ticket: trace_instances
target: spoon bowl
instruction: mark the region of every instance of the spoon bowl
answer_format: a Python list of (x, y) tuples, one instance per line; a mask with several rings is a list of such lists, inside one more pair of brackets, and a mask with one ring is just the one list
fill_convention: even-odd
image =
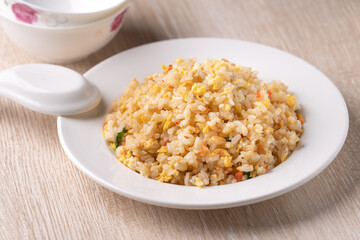
[(27, 64), (14, 67), (10, 69), (0, 72), (0, 95), (7, 97), (15, 101), (32, 110), (46, 114), (57, 115), (72, 115), (88, 111), (95, 107), (100, 102), (101, 98), (99, 90), (92, 84), (85, 79), (82, 75), (70, 69), (56, 65), (46, 64)]

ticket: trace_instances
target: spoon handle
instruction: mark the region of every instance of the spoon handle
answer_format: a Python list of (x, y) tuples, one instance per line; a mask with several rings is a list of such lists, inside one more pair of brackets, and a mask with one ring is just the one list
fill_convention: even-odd
[(0, 72), (0, 96), (3, 96), (11, 99), (18, 102), (25, 94), (26, 97), (27, 93), (26, 88), (20, 84), (20, 80), (17, 76), (17, 75), (12, 72), (11, 69)]
[(12, 69), (9, 69), (4, 71), (0, 72), (0, 96), (6, 97), (24, 106), (33, 110), (37, 111), (36, 107), (33, 106), (38, 106), (41, 95), (35, 88), (23, 81), (21, 79)]

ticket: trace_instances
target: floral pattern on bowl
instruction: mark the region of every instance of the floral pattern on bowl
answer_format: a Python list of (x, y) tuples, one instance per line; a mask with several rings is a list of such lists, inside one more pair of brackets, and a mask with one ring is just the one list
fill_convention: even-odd
[(129, 0), (119, 0), (119, 6), (111, 12), (108, 12), (107, 15), (103, 15), (102, 17), (98, 14), (89, 18), (83, 16), (78, 14), (74, 14), (60, 13), (52, 11), (48, 11), (39, 7), (39, 8), (31, 4), (28, 4), (22, 0), (0, 0), (0, 10), (1, 14), (21, 22), (24, 23), (38, 26), (51, 27), (72, 27), (82, 25), (84, 25), (98, 21), (108, 17), (118, 12), (123, 11), (116, 16), (113, 22), (110, 27), (110, 31), (112, 32), (119, 28), (119, 27), (123, 21), (124, 16), (128, 6)]
[(15, 3), (11, 5), (11, 7), (12, 11), (16, 18), (17, 19), (25, 23), (32, 24), (33, 22), (37, 22), (38, 18), (37, 17), (38, 12), (25, 4), (21, 3)]
[(41, 16), (40, 21), (46, 25), (46, 26), (51, 27), (55, 27), (60, 25), (60, 26), (68, 22), (68, 19), (66, 17), (55, 14), (44, 14), (42, 15)]
[(10, 12), (11, 17), (15, 17), (17, 20), (27, 24), (35, 24), (41, 26), (52, 27), (63, 26), (69, 21), (66, 17), (56, 14), (48, 13), (38, 10), (34, 9), (26, 4), (22, 3), (17, 0), (2, 0), (0, 4), (3, 5), (1, 7), (5, 7), (9, 8), (8, 16)]
[(112, 23), (111, 26), (111, 30), (110, 30), (111, 32), (116, 30), (120, 25), (122, 22), (124, 17), (127, 10), (127, 7), (125, 10), (118, 15), (116, 17)]

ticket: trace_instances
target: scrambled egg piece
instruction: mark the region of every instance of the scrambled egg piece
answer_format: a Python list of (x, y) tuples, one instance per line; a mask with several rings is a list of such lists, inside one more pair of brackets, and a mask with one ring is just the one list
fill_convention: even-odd
[(230, 66), (228, 65), (230, 64), (224, 61), (219, 61), (218, 64), (217, 62), (213, 68), (213, 70), (216, 70), (214, 71), (218, 70), (224, 66), (226, 67)]
[(206, 125), (203, 130), (203, 133), (208, 133), (210, 130), (210, 126)]
[(249, 87), (250, 87), (251, 83), (250, 85), (250, 82), (247, 82), (245, 86), (242, 87), (246, 89)]
[(147, 122), (147, 120), (145, 116), (143, 115), (141, 115), (140, 119), (142, 123), (143, 123)]
[(144, 149), (150, 151), (156, 151), (156, 150), (159, 146), (159, 145), (158, 141), (153, 138), (150, 139), (144, 143)]
[(227, 87), (225, 88), (224, 89), (224, 90), (222, 94), (222, 95), (226, 95), (231, 93), (231, 88)]
[(230, 156), (224, 156), (220, 158), (223, 162), (225, 167), (229, 168), (232, 167), (232, 157)]
[(212, 156), (215, 154), (216, 154), (220, 155), (220, 159), (223, 163), (225, 167), (229, 168), (232, 167), (232, 157), (228, 151), (224, 149), (216, 149), (209, 155)]
[(163, 131), (167, 131), (173, 123), (172, 120), (173, 115), (171, 112), (166, 119), (163, 127)]
[(204, 187), (205, 185), (203, 181), (199, 178), (196, 178), (195, 181), (196, 186), (199, 187)]
[(293, 95), (290, 95), (286, 96), (286, 103), (291, 109), (295, 109), (296, 105), (297, 105), (297, 101), (295, 96)]
[(198, 84), (195, 83), (192, 87), (191, 89), (191, 93), (195, 93), (193, 94), (198, 95), (200, 96), (204, 94), (205, 92), (205, 86)]
[(151, 93), (156, 94), (161, 92), (161, 86), (157, 84), (153, 86), (150, 90)]
[(211, 80), (210, 79), (210, 83), (209, 84), (213, 86), (213, 90), (217, 90), (221, 88), (222, 87), (224, 82), (222, 78), (219, 76), (217, 76)]
[(274, 133), (274, 131), (275, 129), (271, 127), (266, 128), (268, 129), (270, 133)]
[(155, 179), (161, 182), (166, 182), (170, 181), (173, 177), (174, 176), (170, 176), (166, 175), (168, 174), (168, 171), (162, 171), (162, 173)]
[(284, 154), (281, 158), (281, 162), (285, 161), (287, 157), (287, 154)]
[(120, 153), (120, 156), (118, 158), (119, 161), (124, 163), (126, 166), (128, 163), (130, 166), (131, 164), (129, 164), (129, 159), (132, 157), (132, 153), (131, 155), (130, 151), (126, 151), (124, 148)]
[(222, 109), (225, 111), (229, 111), (231, 108), (232, 107), (228, 104), (225, 104)]
[(162, 147), (158, 150), (156, 151), (159, 153), (163, 153), (168, 152), (168, 149), (166, 147)]
[(267, 99), (265, 100), (263, 100), (262, 103), (268, 108), (269, 108), (271, 104), (269, 100)]
[(241, 114), (242, 107), (239, 105), (240, 106), (236, 106), (237, 113), (240, 114)]
[(115, 143), (111, 143), (110, 146), (114, 151), (116, 148)]

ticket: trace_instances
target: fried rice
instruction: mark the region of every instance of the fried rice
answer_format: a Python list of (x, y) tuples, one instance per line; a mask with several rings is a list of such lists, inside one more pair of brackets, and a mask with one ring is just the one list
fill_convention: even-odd
[(123, 95), (114, 101), (109, 113), (105, 117), (103, 136), (118, 160), (129, 168), (145, 176), (162, 182), (199, 187), (228, 184), (246, 180), (266, 173), (285, 160), (296, 147), (302, 133), (304, 119), (298, 102), (295, 96), (287, 91), (287, 86), (277, 80), (267, 83), (257, 78), (257, 73), (250, 68), (236, 65), (224, 59), (220, 60), (209, 59), (200, 64), (195, 59), (176, 59), (173, 64), (162, 66), (163, 72), (146, 77), (142, 84), (135, 79), (132, 79)]

